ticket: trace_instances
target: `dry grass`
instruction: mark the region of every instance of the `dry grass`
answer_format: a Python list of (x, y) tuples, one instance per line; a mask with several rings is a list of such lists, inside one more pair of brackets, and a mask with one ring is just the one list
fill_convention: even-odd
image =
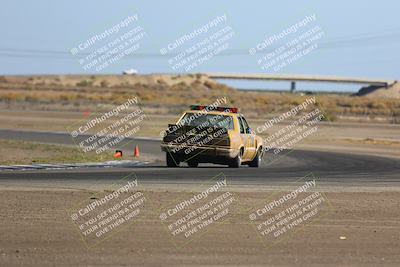
[[(263, 92), (248, 92), (238, 91), (209, 79), (202, 75), (175, 76), (157, 75), (147, 75), (142, 76), (44, 76), (22, 77), (0, 77), (0, 103), (3, 107), (11, 109), (22, 105), (25, 109), (40, 110), (63, 110), (76, 111), (86, 109), (96, 109), (122, 103), (129, 97), (138, 96), (149, 111), (159, 114), (176, 114), (187, 108), (191, 104), (209, 104), (219, 97), (226, 96), (229, 100), (229, 105), (240, 107), (242, 111), (250, 116), (259, 117), (266, 117), (286, 111), (312, 96), (303, 96), (298, 94)], [(400, 101), (393, 99), (383, 99), (330, 94), (315, 95), (318, 107), (322, 107), (326, 114), (327, 120), (337, 120), (349, 116), (362, 116), (372, 120), (383, 117), (388, 121), (396, 123), (400, 122)]]
[(0, 165), (24, 164), (47, 163), (67, 163), (90, 162), (113, 160), (111, 153), (98, 155), (95, 153), (84, 153), (77, 148), (63, 146), (59, 145), (41, 144), (32, 142), (11, 140), (0, 140)]

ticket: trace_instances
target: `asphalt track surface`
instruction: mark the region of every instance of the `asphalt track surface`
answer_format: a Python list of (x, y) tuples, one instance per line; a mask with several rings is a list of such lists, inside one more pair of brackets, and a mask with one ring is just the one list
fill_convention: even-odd
[[(238, 169), (233, 169), (218, 165), (204, 165), (200, 164), (198, 168), (190, 168), (183, 164), (178, 168), (167, 168), (162, 160), (164, 154), (160, 149), (160, 144), (158, 140), (137, 139), (127, 139), (125, 149), (133, 149), (134, 145), (139, 145), (142, 153), (155, 155), (161, 159), (147, 166), (132, 168), (98, 169), (51, 170), (19, 171), (6, 171), (0, 172), (0, 186), (24, 185), (63, 188), (86, 188), (92, 185), (105, 185), (114, 183), (130, 173), (134, 172), (142, 184), (196, 184), (207, 181), (216, 175), (223, 173), (227, 178), (229, 183), (235, 185), (250, 185), (257, 186), (274, 185), (278, 186), (293, 182), (310, 173), (318, 177), (320, 182), (326, 185), (349, 186), (360, 186), (383, 187), (400, 186), (400, 160), (383, 157), (328, 152), (299, 150), (285, 151), (281, 157), (271, 163), (265, 164), (260, 168), (251, 168), (244, 166)], [(0, 139), (26, 140), (45, 143), (72, 145), (75, 143), (69, 134), (63, 133), (35, 132), (6, 130), (0, 130)], [(272, 156), (267, 154), (266, 159)]]

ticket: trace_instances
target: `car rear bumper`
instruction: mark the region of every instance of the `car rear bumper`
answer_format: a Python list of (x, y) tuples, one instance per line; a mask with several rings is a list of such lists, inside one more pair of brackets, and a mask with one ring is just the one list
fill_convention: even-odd
[(229, 158), (231, 159), (236, 157), (239, 152), (239, 149), (233, 149), (228, 147), (214, 146), (202, 146), (200, 147), (187, 145), (183, 146), (176, 144), (168, 144), (162, 143), (161, 146), (162, 151), (163, 151), (175, 154), (181, 157), (191, 157), (199, 155), (204, 156), (210, 156)]

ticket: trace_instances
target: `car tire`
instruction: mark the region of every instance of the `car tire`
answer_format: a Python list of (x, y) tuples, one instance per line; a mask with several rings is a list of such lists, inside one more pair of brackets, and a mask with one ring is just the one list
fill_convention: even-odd
[(241, 149), (236, 157), (230, 161), (232, 162), (229, 163), (229, 167), (232, 168), (239, 168), (241, 164), (242, 154), (243, 156), (243, 150)]
[(187, 162), (189, 167), (194, 168), (198, 167), (198, 164), (200, 164), (196, 161), (189, 161)]
[(179, 165), (179, 161), (173, 158), (173, 156), (168, 152), (166, 152), (166, 161), (167, 167), (178, 167)]
[(262, 155), (261, 149), (258, 149), (257, 153), (253, 160), (249, 163), (249, 167), (253, 167), (257, 168), (261, 165)]

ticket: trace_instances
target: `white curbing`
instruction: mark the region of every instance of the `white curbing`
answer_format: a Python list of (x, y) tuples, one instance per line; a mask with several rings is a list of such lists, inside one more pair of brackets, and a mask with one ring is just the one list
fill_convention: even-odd
[(94, 162), (85, 163), (81, 163), (59, 164), (43, 164), (21, 165), (0, 165), (0, 171), (13, 170), (32, 170), (55, 169), (61, 169), (84, 168), (125, 168), (141, 166), (147, 165), (150, 162), (146, 162), (127, 160), (122, 160), (118, 161)]

